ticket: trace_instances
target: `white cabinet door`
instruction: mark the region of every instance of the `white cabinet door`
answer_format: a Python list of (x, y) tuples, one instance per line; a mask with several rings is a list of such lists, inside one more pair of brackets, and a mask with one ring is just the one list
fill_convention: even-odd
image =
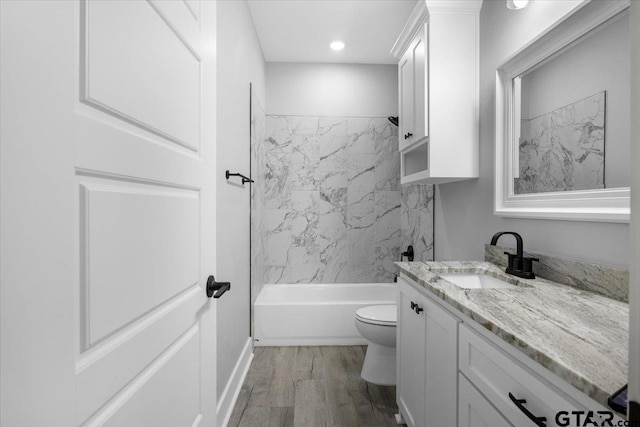
[(417, 313), (415, 309), (416, 305), (424, 310), (425, 304), (425, 297), (421, 295), (401, 278), (399, 279), (400, 293), (398, 301), (397, 354), (397, 380), (396, 389), (398, 406), (407, 424), (412, 427), (423, 427), (425, 411), (424, 405), (425, 387), (425, 349), (426, 327), (424, 311)]
[(206, 297), (204, 288), (208, 274), (215, 274), (215, 190), (216, 2), (203, 1), (0, 1), (1, 34), (0, 227), (2, 236), (0, 262), (1, 287), (0, 424), (8, 427), (133, 426), (173, 427), (216, 426), (216, 400), (215, 301)]
[(457, 410), (457, 389), (458, 363), (457, 353), (458, 345), (458, 319), (434, 302), (427, 298), (425, 302), (426, 334), (426, 354), (425, 358), (426, 368), (425, 402), (426, 422), (426, 427), (451, 426), (456, 426)]
[(408, 135), (411, 131), (414, 125), (414, 107), (415, 103), (414, 76), (414, 68), (413, 51), (410, 47), (400, 61), (398, 66), (399, 86), (399, 150), (402, 151), (410, 145), (412, 140)]
[(408, 140), (412, 143), (419, 141), (428, 135), (428, 106), (429, 106), (428, 93), (428, 31), (427, 33), (428, 24), (425, 24), (418, 33), (411, 46), (413, 61), (413, 88), (414, 96), (413, 115), (412, 113), (413, 123), (411, 129), (412, 137)]
[[(465, 375), (459, 374), (459, 399), (458, 403), (459, 407), (458, 411), (459, 413), (458, 427), (512, 427), (502, 416), (464, 376)], [(451, 426), (456, 424), (447, 424)]]
[(424, 27), (420, 30), (411, 43), (399, 63), (399, 92), (400, 96), (399, 121), (399, 146), (400, 152), (428, 135), (428, 101), (426, 97), (428, 81), (427, 27), (424, 23)]

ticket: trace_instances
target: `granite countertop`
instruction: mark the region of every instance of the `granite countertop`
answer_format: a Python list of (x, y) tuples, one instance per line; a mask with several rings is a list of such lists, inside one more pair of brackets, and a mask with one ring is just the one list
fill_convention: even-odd
[[(506, 274), (502, 268), (489, 262), (396, 262), (401, 272), (443, 300), (572, 385), (606, 407), (608, 397), (627, 383), (628, 359), (629, 304), (593, 293), (539, 278), (532, 280), (522, 279)], [(516, 289), (466, 289), (458, 287), (439, 277), (438, 273), (452, 273), (457, 272), (484, 273), (516, 285)]]

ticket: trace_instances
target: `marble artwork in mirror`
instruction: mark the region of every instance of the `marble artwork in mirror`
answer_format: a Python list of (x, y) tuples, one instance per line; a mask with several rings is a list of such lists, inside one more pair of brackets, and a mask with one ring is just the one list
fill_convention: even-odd
[(628, 51), (623, 47), (628, 43), (629, 33), (628, 16), (623, 15), (605, 22), (578, 40), (513, 79), (514, 107), (513, 191), (513, 195), (554, 192), (589, 190), (628, 186), (630, 177), (629, 146), (630, 113), (628, 109), (629, 101), (630, 69)]
[(523, 114), (520, 123), (520, 134), (516, 173), (514, 180), (514, 194), (522, 194), (561, 191), (569, 191), (605, 188), (605, 124), (606, 92), (602, 91), (596, 94), (537, 117), (529, 118)]

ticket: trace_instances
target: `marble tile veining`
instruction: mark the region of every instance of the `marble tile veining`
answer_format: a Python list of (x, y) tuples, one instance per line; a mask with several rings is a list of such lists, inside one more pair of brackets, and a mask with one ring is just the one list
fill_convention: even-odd
[(263, 199), (261, 209), (266, 281), (270, 283), (392, 282), (396, 274), (395, 262), (408, 245), (413, 245), (417, 260), (431, 260), (433, 256), (433, 186), (422, 185), (400, 186), (400, 164), (397, 129), (386, 117), (328, 117), (266, 116), (266, 132), (261, 153), (264, 163)]
[[(266, 250), (266, 280), (271, 283), (392, 282), (396, 274), (394, 262), (398, 260), (403, 237), (401, 225), (402, 202), (399, 181), (400, 177), (397, 128), (384, 117), (323, 117), (267, 116), (267, 132), (264, 143), (264, 173), (263, 234)], [(414, 207), (428, 211), (431, 207), (426, 203)], [(416, 224), (415, 235), (420, 227)], [(431, 212), (424, 213), (431, 218)]]
[(605, 188), (605, 92), (603, 91), (589, 97), (535, 118), (521, 121), (521, 140), (519, 148), (519, 176), (514, 183), (514, 193), (521, 194), (560, 191), (568, 191)]
[(401, 247), (404, 251), (409, 245), (413, 245), (415, 256), (415, 261), (428, 261), (433, 260), (433, 185), (404, 185), (401, 190), (401, 198), (402, 198), (400, 219), (402, 232), (402, 238)]
[[(582, 392), (607, 407), (607, 398), (627, 382), (629, 308), (628, 304), (598, 294), (538, 278), (534, 280), (519, 279), (505, 274), (502, 268), (487, 262), (429, 262), (397, 263), (399, 270), (427, 290), (502, 339)], [(470, 272), (487, 274), (520, 286), (512, 289), (462, 289), (439, 277), (438, 273)]]

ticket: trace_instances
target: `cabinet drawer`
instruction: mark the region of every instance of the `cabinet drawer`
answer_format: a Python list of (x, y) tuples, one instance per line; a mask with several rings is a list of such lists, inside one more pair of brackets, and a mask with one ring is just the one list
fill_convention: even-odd
[(509, 427), (511, 426), (503, 417), (469, 381), (460, 373), (459, 378), (458, 427)]
[(537, 417), (546, 417), (546, 426), (557, 426), (556, 419), (556, 414), (561, 411), (583, 410), (565, 396), (565, 395), (523, 366), (517, 363), (509, 356), (489, 342), (467, 326), (459, 325), (459, 369), (510, 422), (517, 426), (531, 426), (535, 425), (511, 399), (509, 393), (516, 398), (525, 400), (524, 407)]

